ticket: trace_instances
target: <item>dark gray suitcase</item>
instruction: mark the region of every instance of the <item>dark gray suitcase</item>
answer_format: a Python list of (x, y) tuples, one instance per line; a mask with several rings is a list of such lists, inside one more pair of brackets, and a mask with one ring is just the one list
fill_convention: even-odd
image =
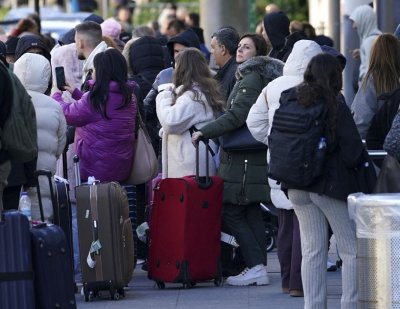
[(30, 309), (35, 308), (33, 270), (32, 262), (31, 239), (28, 220), (26, 216), (15, 210), (7, 211), (0, 214), (0, 308), (7, 308)]
[[(128, 198), (125, 190), (116, 181), (107, 183), (96, 183), (92, 185), (77, 185), (76, 190), (78, 233), (83, 287), (86, 302), (96, 297), (100, 291), (109, 291), (112, 299), (117, 299), (125, 295), (124, 288), (130, 281), (132, 277), (134, 261), (134, 248), (131, 222), (129, 216)], [(77, 180), (77, 184), (80, 184), (79, 167), (79, 159), (74, 157)]]

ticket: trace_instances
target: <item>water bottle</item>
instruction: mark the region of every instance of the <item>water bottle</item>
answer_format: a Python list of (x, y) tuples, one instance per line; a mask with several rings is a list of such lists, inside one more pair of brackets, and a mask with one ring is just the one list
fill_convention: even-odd
[(321, 137), (319, 142), (318, 145), (318, 150), (322, 150), (326, 149), (327, 145), (326, 144), (326, 139), (325, 137)]
[(314, 165), (313, 174), (314, 177), (317, 177), (321, 175), (323, 171), (323, 168), (327, 146), (326, 139), (325, 137), (321, 137), (318, 143), (317, 148), (315, 155)]
[(21, 192), (19, 203), (19, 211), (23, 214), (28, 217), (29, 222), (31, 222), (31, 201), (29, 197), (27, 192)]

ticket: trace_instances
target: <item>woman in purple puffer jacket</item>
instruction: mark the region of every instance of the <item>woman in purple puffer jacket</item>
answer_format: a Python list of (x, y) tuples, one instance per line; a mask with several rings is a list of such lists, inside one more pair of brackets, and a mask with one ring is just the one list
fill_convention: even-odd
[(90, 175), (101, 181), (122, 181), (128, 178), (132, 164), (133, 154), (134, 132), (137, 109), (136, 99), (133, 93), (135, 83), (127, 81), (127, 64), (121, 53), (114, 49), (109, 49), (96, 55), (94, 61), (93, 80), (89, 80), (90, 90), (83, 94), (78, 89), (74, 89), (67, 85), (64, 89), (71, 93), (75, 102), (69, 103), (63, 101), (61, 92), (54, 93), (53, 98), (59, 102), (62, 108), (68, 125), (76, 126), (75, 141), (76, 152), (80, 159), (80, 170), (82, 180), (86, 180)]

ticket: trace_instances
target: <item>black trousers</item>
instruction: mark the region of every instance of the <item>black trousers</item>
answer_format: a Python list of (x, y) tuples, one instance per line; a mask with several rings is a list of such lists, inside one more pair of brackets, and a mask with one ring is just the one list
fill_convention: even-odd
[(301, 265), (302, 260), (301, 245), (299, 226), (298, 220), (294, 210), (277, 209), (278, 211), (278, 222), (279, 226), (278, 230), (277, 247), (278, 258), (281, 266), (281, 273), (282, 287), (291, 290), (302, 290)]
[(247, 206), (230, 204), (223, 204), (223, 222), (232, 233), (232, 234), (236, 239), (239, 244), (243, 258), (247, 267), (250, 268), (260, 264), (266, 265), (267, 260), (266, 249), (266, 242), (265, 227), (260, 206), (257, 204), (245, 205)]
[(14, 209), (18, 210), (19, 205), (19, 201), (21, 190), (22, 185), (18, 185), (18, 186), (7, 187), (4, 189), (3, 196), (3, 200), (4, 210), (10, 210)]

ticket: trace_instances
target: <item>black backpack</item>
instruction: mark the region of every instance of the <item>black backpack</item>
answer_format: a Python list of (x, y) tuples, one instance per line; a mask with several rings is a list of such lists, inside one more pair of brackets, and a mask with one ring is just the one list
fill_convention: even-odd
[(296, 96), (296, 88), (292, 88), (282, 92), (280, 100), (280, 106), (275, 112), (272, 124), (271, 132), (268, 138), (268, 144), (270, 156), (268, 176), (290, 187), (299, 188), (304, 188), (312, 184), (322, 174), (324, 161), (326, 150), (326, 140), (323, 136), (327, 111), (326, 105), (322, 102), (315, 102), (307, 107), (301, 106), (298, 102)]

